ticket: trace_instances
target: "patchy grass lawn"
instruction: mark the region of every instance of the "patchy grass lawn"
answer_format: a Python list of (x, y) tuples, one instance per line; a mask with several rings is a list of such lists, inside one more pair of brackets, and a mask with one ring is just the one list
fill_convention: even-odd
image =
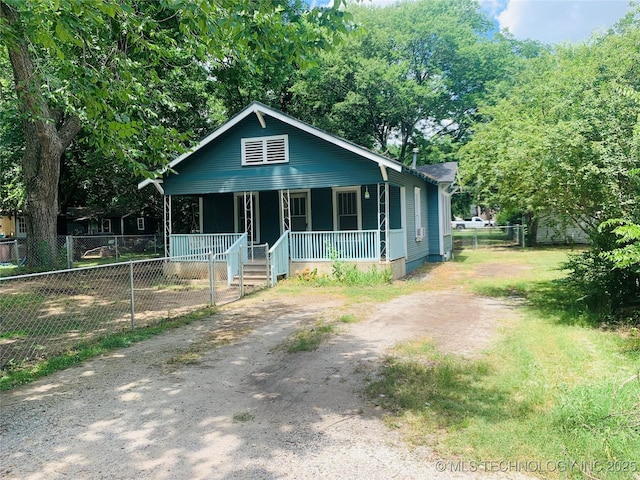
[(429, 343), (421, 342), (400, 345), (388, 360), (380, 378), (369, 386), (369, 393), (393, 412), (388, 419), (389, 424), (405, 429), (412, 443), (433, 445), (444, 456), (452, 456), (471, 461), (537, 462), (537, 477), (559, 478), (635, 479), (640, 474), (640, 335), (635, 328), (598, 328), (599, 320), (582, 311), (576, 300), (556, 282), (564, 274), (559, 268), (569, 252), (563, 249), (514, 250), (507, 251), (465, 251), (447, 266), (448, 272), (440, 285), (453, 281), (479, 294), (504, 297), (516, 302), (523, 314), (504, 325), (503, 340), (479, 360), (468, 361), (438, 353)]

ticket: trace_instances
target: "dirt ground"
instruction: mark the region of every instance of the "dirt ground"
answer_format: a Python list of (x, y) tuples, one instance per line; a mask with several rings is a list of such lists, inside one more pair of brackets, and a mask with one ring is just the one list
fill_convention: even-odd
[(367, 320), (342, 326), (341, 331), (314, 351), (291, 354), (276, 347), (298, 329), (341, 310), (344, 301), (333, 298), (293, 298), (264, 292), (227, 306), (215, 316), (61, 372), (2, 395), (0, 402), (0, 477), (11, 479), (270, 479), (274, 478), (371, 479), (439, 479), (502, 478), (494, 475), (452, 471), (450, 459), (440, 459), (427, 446), (410, 450), (398, 431), (387, 428), (382, 420), (385, 412), (361, 395), (367, 378), (376, 372), (387, 349), (407, 339), (429, 338), (444, 352), (465, 356), (477, 356), (498, 337), (502, 323), (517, 314), (511, 306), (495, 300), (475, 296), (457, 287), (445, 290), (418, 292), (373, 307)]

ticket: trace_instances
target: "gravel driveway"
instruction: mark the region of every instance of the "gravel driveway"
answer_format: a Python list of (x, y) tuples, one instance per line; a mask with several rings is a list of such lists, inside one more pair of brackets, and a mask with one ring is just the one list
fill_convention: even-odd
[(440, 470), (439, 459), (427, 448), (409, 450), (397, 431), (389, 430), (381, 420), (384, 412), (360, 395), (367, 376), (376, 371), (386, 349), (407, 338), (430, 337), (441, 350), (472, 357), (493, 341), (500, 320), (514, 313), (508, 306), (459, 291), (447, 290), (412, 294), (378, 306), (367, 321), (350, 324), (315, 351), (291, 354), (275, 348), (297, 329), (340, 309), (341, 302), (332, 298), (307, 304), (305, 299), (282, 300), (281, 296), (258, 294), (226, 307), (213, 317), (88, 362), (7, 393), (0, 398), (0, 477), (14, 479), (270, 479), (274, 478), (371, 479), (414, 479), (495, 478), (491, 476)]

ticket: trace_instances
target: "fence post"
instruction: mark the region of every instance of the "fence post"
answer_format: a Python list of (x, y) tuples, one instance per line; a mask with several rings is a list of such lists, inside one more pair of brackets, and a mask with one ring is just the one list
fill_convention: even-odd
[(14, 248), (16, 260), (16, 265), (20, 266), (20, 259), (19, 248), (19, 244), (17, 239), (15, 239), (14, 242)]
[(67, 234), (66, 239), (66, 244), (67, 262), (67, 266), (68, 270), (73, 268), (73, 236)]
[(119, 259), (118, 241), (118, 237), (116, 236), (114, 236), (115, 244), (115, 256), (117, 262)]
[(238, 250), (238, 254), (239, 276), (239, 297), (243, 299), (244, 293), (243, 269), (243, 262), (242, 245), (240, 245)]
[(214, 254), (212, 250), (209, 253), (209, 276), (210, 298), (210, 305), (213, 306), (215, 305), (215, 263)]
[(271, 267), (269, 251), (269, 244), (265, 242), (265, 264), (266, 272), (265, 272), (267, 280), (269, 286), (271, 286), (271, 277), (270, 273)]
[(131, 318), (131, 330), (135, 329), (135, 306), (134, 283), (134, 277), (133, 272), (134, 274), (133, 262), (131, 259), (129, 263), (130, 289), (130, 298), (131, 314), (130, 312)]
[(478, 248), (478, 229), (474, 229), (474, 250), (477, 250)]

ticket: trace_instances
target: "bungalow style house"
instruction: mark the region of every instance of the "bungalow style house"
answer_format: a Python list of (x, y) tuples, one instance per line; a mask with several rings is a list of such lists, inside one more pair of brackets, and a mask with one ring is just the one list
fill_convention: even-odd
[[(445, 261), (452, 256), (450, 193), (457, 167), (455, 163), (412, 168), (321, 130), (258, 102), (253, 102), (186, 153), (173, 160), (167, 169), (139, 183), (139, 189), (152, 183), (164, 197), (167, 256), (178, 257), (195, 254), (231, 252), (235, 248), (267, 243), (267, 264), (272, 283), (279, 277), (307, 267), (328, 268), (336, 257), (368, 268), (372, 265), (392, 268), (395, 278), (401, 277), (428, 261)], [(199, 197), (200, 228), (198, 234), (176, 235), (172, 232), (172, 197), (182, 195)]]

